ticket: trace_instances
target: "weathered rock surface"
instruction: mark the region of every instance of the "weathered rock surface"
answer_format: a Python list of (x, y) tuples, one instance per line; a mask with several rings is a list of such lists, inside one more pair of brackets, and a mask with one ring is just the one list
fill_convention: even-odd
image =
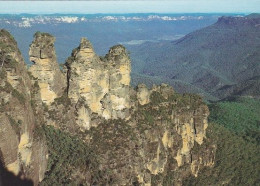
[(130, 98), (129, 94), (130, 84), (131, 76), (130, 78), (131, 68), (131, 64), (130, 59), (126, 50), (122, 45), (118, 45), (111, 48), (105, 58), (105, 62), (108, 63), (109, 67), (109, 91), (107, 95), (106, 96), (106, 105), (104, 108), (104, 112), (105, 114), (111, 116), (108, 118), (117, 119), (119, 118), (124, 119), (128, 117), (128, 110), (130, 107)]
[(60, 69), (56, 59), (56, 55), (54, 46), (55, 38), (49, 34), (45, 33), (39, 33), (37, 32), (34, 36), (34, 40), (30, 46), (30, 50), (29, 53), (30, 59), (34, 64), (30, 67), (29, 71), (32, 73), (33, 77), (37, 78), (39, 84), (41, 97), (42, 101), (48, 105), (49, 105), (53, 102), (55, 98), (60, 97), (63, 93), (65, 89), (66, 85), (66, 80)]
[[(101, 121), (96, 128), (91, 128), (88, 136), (90, 140), (86, 144), (93, 150), (100, 161), (100, 171), (104, 172), (106, 179), (99, 178), (101, 184), (110, 183), (106, 181), (111, 179), (113, 184), (128, 185), (136, 184), (145, 185), (182, 185), (182, 180), (191, 175), (197, 176), (200, 169), (205, 166), (214, 166), (214, 161), (215, 147), (204, 144), (206, 140), (207, 119), (209, 112), (207, 107), (202, 101), (200, 97), (192, 95), (180, 95), (176, 93), (169, 87), (164, 84), (163, 85), (154, 87), (151, 91), (145, 88), (145, 92), (149, 91), (149, 98), (150, 102), (143, 105), (139, 103), (138, 94), (132, 97), (132, 101), (136, 100), (135, 106), (136, 110), (132, 112), (129, 120), (115, 120)], [(165, 91), (163, 96), (160, 91)]]
[(109, 76), (108, 71), (105, 67), (105, 65), (95, 53), (91, 44), (86, 38), (82, 38), (81, 42), (79, 47), (73, 50), (72, 55), (67, 61), (68, 77), (68, 96), (72, 101), (75, 105), (80, 99), (85, 99), (86, 104), (88, 105), (92, 112), (99, 113), (97, 114), (102, 115), (102, 106), (100, 102), (101, 100), (108, 91), (109, 87)]
[(44, 174), (47, 166), (47, 148), (44, 138), (37, 138), (35, 131), (37, 127), (37, 122), (41, 120), (34, 111), (32, 105), (33, 97), (32, 92), (33, 86), (30, 79), (23, 59), (15, 41), (9, 33), (4, 30), (0, 30), (0, 50), (1, 54), (0, 59), (4, 62), (2, 67), (0, 70), (0, 96), (1, 100), (0, 111), (0, 139), (1, 165), (5, 165), (6, 171), (11, 171), (14, 175), (25, 177), (33, 181), (36, 185), (44, 178)]
[[(66, 65), (67, 69), (68, 86), (67, 88), (68, 96), (75, 105), (79, 100), (84, 99), (85, 103), (92, 113), (96, 113), (106, 119), (126, 118), (128, 115), (127, 109), (130, 108), (129, 90), (130, 86), (130, 75), (131, 69), (129, 57), (125, 48), (120, 45), (112, 47), (106, 57), (102, 60), (96, 55), (90, 42), (86, 38), (82, 38), (79, 47), (73, 50), (72, 56), (68, 58)], [(87, 118), (81, 114), (86, 112), (80, 112), (81, 117)], [(82, 122), (84, 120), (80, 119), (78, 120)]]

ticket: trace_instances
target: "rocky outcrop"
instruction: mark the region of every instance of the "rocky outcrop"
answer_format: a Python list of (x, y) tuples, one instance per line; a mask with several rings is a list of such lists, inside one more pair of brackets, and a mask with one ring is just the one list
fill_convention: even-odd
[(60, 70), (59, 66), (56, 59), (56, 55), (54, 46), (55, 38), (49, 34), (37, 32), (34, 36), (34, 40), (30, 46), (29, 57), (30, 55), (30, 60), (34, 63), (29, 70), (31, 73), (38, 81), (42, 101), (48, 105), (49, 105), (53, 102), (55, 98), (60, 97), (64, 92), (66, 85), (66, 81), (64, 76)]
[[(159, 86), (154, 86), (150, 91), (142, 85), (138, 86), (136, 95), (131, 97), (132, 101), (136, 100), (129, 120), (111, 120), (100, 122), (95, 129), (91, 129), (88, 136), (90, 140), (87, 144), (96, 152), (96, 155), (100, 161), (101, 172), (106, 171), (111, 172), (105, 174), (107, 180), (112, 179), (114, 184), (129, 185), (133, 184), (148, 185), (182, 185), (182, 181), (188, 176), (197, 176), (200, 169), (206, 166), (214, 166), (214, 161), (215, 147), (208, 145), (206, 137), (207, 119), (209, 113), (208, 109), (199, 96), (191, 95), (182, 95), (175, 93), (170, 86), (164, 84)], [(141, 104), (139, 100), (150, 100), (145, 104)], [(140, 96), (139, 92), (145, 92), (146, 96)], [(99, 179), (100, 183), (104, 183), (104, 179)], [(137, 99), (141, 97), (146, 99)]]
[(130, 78), (131, 68), (131, 64), (130, 59), (126, 50), (122, 45), (118, 45), (111, 48), (105, 58), (104, 62), (108, 63), (109, 68), (109, 91), (102, 101), (104, 106), (104, 116), (110, 116), (106, 118), (116, 119), (121, 118), (121, 119), (125, 119), (129, 116), (128, 114), (128, 110), (130, 107), (130, 95), (129, 97), (130, 84), (131, 76)]
[[(214, 153), (215, 149), (213, 145), (207, 149), (213, 153), (203, 156), (201, 156), (197, 151), (193, 150), (195, 144), (201, 146), (206, 139), (206, 130), (208, 125), (207, 120), (209, 113), (207, 106), (203, 104), (200, 98), (193, 95), (187, 95), (181, 96), (175, 93), (171, 86), (164, 84), (160, 86), (154, 86), (150, 91), (150, 103), (140, 108), (145, 110), (145, 114), (148, 120), (155, 125), (156, 131), (150, 130), (151, 133), (147, 132), (146, 139), (151, 143), (148, 145), (153, 145), (158, 144), (153, 153), (148, 151), (146, 157), (153, 154), (153, 158), (147, 162), (146, 166), (153, 176), (167, 172), (167, 176), (169, 173), (168, 166), (171, 166), (177, 173), (182, 170), (182, 167), (191, 167), (185, 170), (196, 177), (200, 168), (206, 166), (212, 166), (214, 163)], [(174, 183), (176, 184), (182, 180), (185, 176), (184, 171), (180, 177), (175, 177), (176, 181)], [(173, 161), (173, 158), (177, 163), (169, 163), (169, 161)]]
[(79, 47), (73, 50), (72, 55), (66, 62), (68, 83), (67, 92), (68, 92), (68, 96), (75, 105), (79, 100), (84, 99), (85, 103), (91, 112), (95, 113), (107, 119), (127, 118), (127, 110), (130, 106), (129, 92), (130, 84), (130, 73), (131, 71), (130, 60), (125, 48), (120, 45), (112, 47), (109, 51), (105, 58), (101, 60), (95, 53), (91, 44), (86, 38), (82, 38)]
[(173, 87), (172, 87), (164, 83), (159, 86), (155, 85), (154, 84), (151, 90), (148, 90), (148, 89), (145, 84), (139, 84), (137, 87), (137, 98), (140, 105), (144, 105), (150, 103), (150, 96), (153, 92), (157, 92), (161, 94), (159, 95), (162, 95), (164, 99), (168, 99), (169, 97), (169, 95), (173, 95), (174, 92)]
[(42, 119), (34, 111), (32, 104), (33, 100), (32, 97), (34, 97), (32, 92), (33, 86), (30, 79), (23, 59), (15, 41), (11, 35), (6, 30), (0, 30), (0, 50), (1, 54), (0, 58), (3, 63), (3, 65), (0, 71), (0, 96), (1, 100), (0, 109), (0, 141), (1, 165), (5, 166), (6, 170), (11, 172), (17, 176), (25, 177), (33, 181), (36, 185), (43, 179), (47, 165), (47, 147), (44, 138), (38, 138), (35, 132), (36, 129)]
[(91, 44), (87, 39), (83, 38), (81, 40), (80, 46), (74, 50), (73, 49), (72, 56), (67, 60), (66, 67), (67, 65), (68, 87), (68, 96), (72, 101), (75, 104), (83, 98), (91, 111), (102, 115), (102, 107), (101, 100), (108, 91), (109, 87), (109, 76), (108, 71), (105, 67), (105, 65), (95, 53)]

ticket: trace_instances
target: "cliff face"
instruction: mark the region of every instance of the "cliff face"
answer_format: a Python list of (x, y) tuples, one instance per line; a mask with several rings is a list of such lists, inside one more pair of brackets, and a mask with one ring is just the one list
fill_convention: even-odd
[(68, 73), (68, 96), (72, 101), (75, 105), (80, 99), (84, 99), (89, 106), (92, 111), (97, 113), (102, 114), (101, 110), (102, 106), (100, 101), (103, 97), (108, 91), (108, 72), (105, 68), (98, 56), (95, 53), (90, 42), (84, 38), (81, 41), (80, 46), (72, 52), (72, 56), (68, 59), (67, 66), (68, 70), (67, 75)]
[(86, 38), (82, 38), (81, 42), (78, 48), (74, 49), (71, 57), (69, 57), (66, 63), (68, 84), (67, 88), (68, 98), (70, 98), (73, 104), (77, 104), (82, 100), (87, 105), (88, 109), (82, 107), (79, 109), (78, 120), (81, 126), (85, 126), (89, 129), (91, 125), (89, 119), (89, 114), (96, 113), (100, 116), (106, 119), (111, 119), (124, 118), (128, 117), (128, 109), (130, 106), (129, 92), (130, 84), (130, 74), (131, 70), (129, 57), (124, 47), (119, 45), (112, 47), (104, 59), (101, 60), (95, 53), (91, 44)]
[(41, 98), (43, 102), (49, 105), (53, 102), (55, 98), (60, 97), (63, 93), (66, 86), (65, 82), (65, 77), (61, 72), (58, 64), (56, 59), (56, 55), (54, 45), (55, 38), (47, 33), (36, 33), (34, 36), (34, 40), (30, 46), (29, 54), (30, 60), (34, 63), (29, 70), (34, 77), (37, 78), (40, 89)]
[[(131, 101), (132, 101), (131, 116), (129, 120), (119, 120), (100, 122), (97, 128), (91, 128), (89, 133), (87, 145), (95, 151), (95, 155), (99, 158), (100, 171), (104, 173), (105, 178), (99, 178), (99, 183), (105, 184), (108, 183), (112, 184), (129, 185), (135, 184), (146, 185), (182, 185), (182, 180), (191, 175), (197, 176), (199, 171), (202, 167), (214, 165), (215, 146), (207, 143), (208, 139), (206, 139), (207, 119), (209, 112), (207, 107), (198, 96), (190, 95), (181, 95), (174, 93), (173, 89), (165, 84), (159, 86), (155, 86), (150, 91), (143, 85), (138, 87), (137, 92), (132, 92)], [(84, 180), (91, 184), (91, 180)], [(144, 104), (144, 100), (149, 100)], [(93, 180), (95, 177), (92, 172)]]
[(0, 30), (0, 56), (2, 65), (0, 69), (0, 96), (1, 100), (0, 113), (0, 151), (2, 155), (1, 162), (7, 170), (12, 172), (16, 175), (24, 176), (32, 180), (36, 184), (43, 179), (47, 164), (47, 148), (44, 138), (39, 138), (34, 132), (37, 127), (38, 121), (40, 121), (31, 104), (33, 97), (32, 92), (33, 86), (31, 82), (23, 59), (15, 41), (9, 33), (4, 30)]
[(128, 110), (130, 107), (130, 99), (129, 95), (130, 81), (130, 75), (131, 69), (130, 60), (126, 50), (122, 45), (118, 45), (111, 48), (105, 58), (105, 62), (108, 63), (109, 67), (109, 92), (103, 100), (104, 106), (104, 111), (107, 116), (109, 116), (108, 118), (116, 119), (119, 118), (124, 119), (128, 117)]
[[(184, 178), (190, 175), (196, 176), (201, 168), (207, 166), (212, 166), (214, 162), (215, 146), (206, 139), (207, 119), (209, 112), (207, 107), (198, 96), (176, 94), (172, 87), (165, 84), (155, 86), (149, 90), (143, 83), (135, 89), (130, 87), (130, 81), (131, 63), (126, 49), (120, 45), (112, 47), (106, 56), (102, 58), (96, 55), (90, 42), (84, 37), (81, 41), (79, 47), (73, 50), (65, 65), (64, 73), (61, 72), (57, 63), (54, 46), (54, 37), (45, 33), (36, 33), (34, 40), (30, 48), (30, 58), (34, 63), (29, 70), (31, 78), (28, 74), (21, 56), (15, 42), (8, 33), (4, 32), (1, 36), (2, 43), (8, 43), (8, 46), (1, 47), (1, 53), (4, 64), (1, 69), (0, 92), (2, 100), (0, 110), (0, 121), (3, 126), (0, 130), (0, 156), (7, 169), (16, 174), (22, 173), (26, 178), (32, 179), (35, 185), (43, 179), (45, 171), (47, 176), (42, 183), (48, 185), (57, 184), (57, 180), (52, 181), (56, 176), (64, 173), (68, 174), (66, 183), (60, 178), (59, 184), (70, 183), (75, 183), (91, 185), (100, 184), (131, 185), (131, 184), (154, 185), (174, 184), (181, 185)], [(86, 159), (79, 157), (75, 161), (82, 166), (73, 166), (73, 162), (65, 163), (69, 157), (63, 157), (66, 152), (56, 155), (65, 149), (58, 150), (53, 146), (66, 130), (66, 137), (72, 135), (77, 138), (76, 142), (88, 149), (83, 155), (90, 154), (92, 158)], [(75, 144), (70, 144), (72, 137), (63, 141), (57, 148), (63, 147), (70, 150), (79, 147), (70, 147)], [(47, 151), (45, 143), (45, 135), (49, 141), (50, 164), (46, 171)], [(47, 130), (50, 125), (61, 131), (56, 133)], [(67, 168), (55, 168), (55, 162), (61, 163)], [(8, 47), (13, 49), (2, 54)], [(52, 151), (57, 150), (54, 158)]]

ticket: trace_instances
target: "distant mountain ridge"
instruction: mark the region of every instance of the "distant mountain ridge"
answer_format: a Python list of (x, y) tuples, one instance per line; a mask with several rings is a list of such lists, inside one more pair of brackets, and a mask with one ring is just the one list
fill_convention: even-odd
[(38, 31), (50, 33), (56, 37), (57, 56), (59, 63), (64, 63), (71, 50), (77, 46), (81, 35), (93, 41), (93, 45), (99, 55), (105, 55), (107, 52), (107, 48), (113, 45), (129, 43), (133, 44), (148, 41), (171, 40), (182, 37), (184, 35), (193, 31), (210, 25), (216, 21), (218, 17), (222, 16), (224, 14), (163, 14), (147, 13), (145, 14), (49, 14), (45, 15), (21, 14), (16, 15), (6, 14), (0, 14), (0, 28), (6, 28), (17, 39), (18, 45), (27, 63), (29, 63), (28, 48), (33, 34)]
[[(227, 86), (231, 87), (235, 86), (237, 94), (240, 90), (239, 85), (255, 78), (254, 83), (259, 84), (259, 79), (255, 79), (260, 73), (260, 18), (259, 14), (253, 14), (245, 17), (222, 17), (214, 24), (205, 28), (195, 31), (178, 40), (170, 42), (146, 43), (135, 48), (130, 48), (133, 52), (133, 67), (138, 63), (138, 69), (133, 68), (133, 71), (151, 76), (163, 77), (168, 79), (168, 83), (175, 82), (176, 80), (191, 84), (218, 98), (223, 98), (223, 95), (227, 96), (231, 95), (233, 91), (223, 92)], [(249, 95), (254, 91), (253, 95), (260, 95), (259, 86), (253, 86), (247, 87), (251, 90), (242, 90)]]
[(0, 15), (0, 24), (10, 24), (16, 27), (25, 27), (23, 28), (31, 27), (38, 24), (47, 24), (54, 23), (52, 24), (69, 23), (92, 22), (114, 22), (121, 21), (125, 22), (132, 21), (178, 21), (193, 20), (197, 20), (208, 19), (212, 17), (218, 17), (221, 15), (207, 14), (169, 14), (143, 13), (141, 14), (44, 14), (40, 15), (28, 14), (20, 14), (14, 15), (4, 14)]

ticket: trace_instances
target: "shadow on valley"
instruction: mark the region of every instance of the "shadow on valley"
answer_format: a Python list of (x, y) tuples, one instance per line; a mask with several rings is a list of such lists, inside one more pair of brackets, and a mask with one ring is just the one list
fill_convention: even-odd
[[(22, 179), (22, 172), (20, 172), (17, 176), (15, 175), (11, 172), (6, 169), (4, 164), (0, 160), (0, 186), (33, 186), (33, 182), (30, 180), (26, 179)], [(1, 150), (0, 152), (0, 159), (1, 157)]]

